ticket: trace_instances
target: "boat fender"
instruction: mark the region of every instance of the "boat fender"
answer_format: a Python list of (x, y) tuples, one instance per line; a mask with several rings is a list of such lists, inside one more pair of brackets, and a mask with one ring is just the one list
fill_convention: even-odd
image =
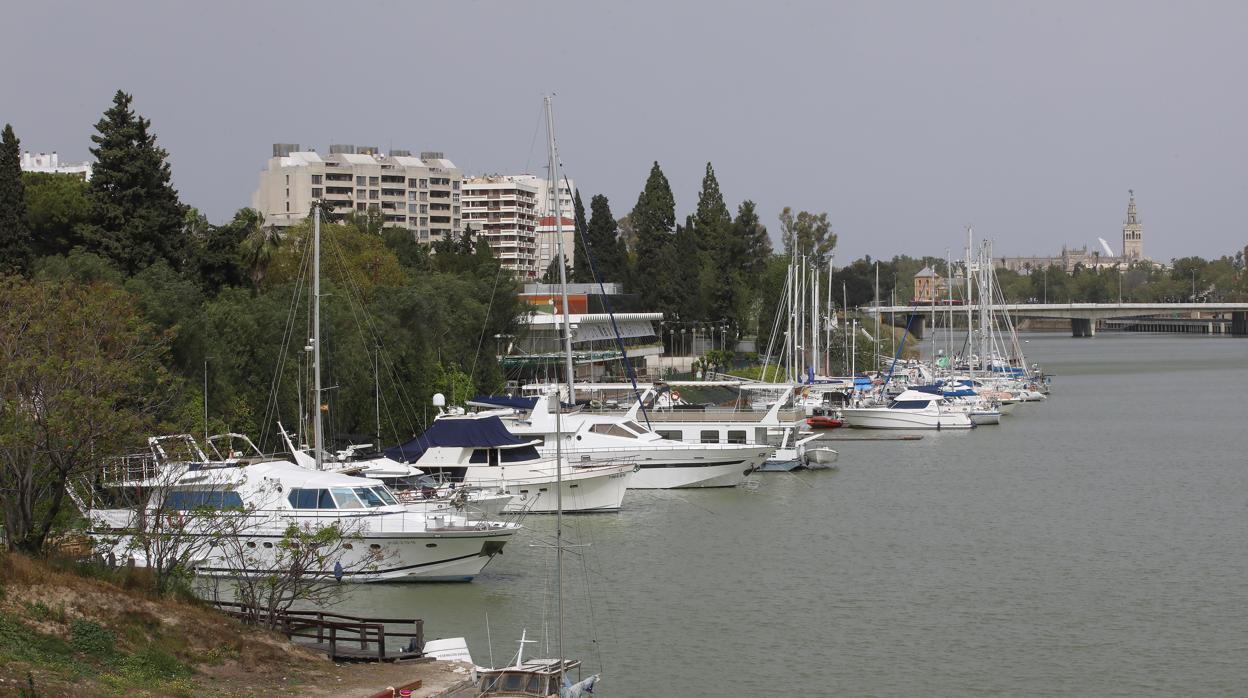
[(677, 401), (681, 399), (681, 394), (677, 391), (673, 391), (670, 393), (670, 397), (673, 402)]

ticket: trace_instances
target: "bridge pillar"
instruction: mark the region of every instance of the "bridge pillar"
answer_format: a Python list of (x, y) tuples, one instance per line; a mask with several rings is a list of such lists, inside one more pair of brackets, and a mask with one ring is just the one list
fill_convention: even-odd
[(1072, 337), (1091, 337), (1095, 336), (1095, 327), (1096, 323), (1095, 319), (1081, 318), (1071, 318)]
[(1237, 311), (1231, 313), (1231, 323), (1230, 332), (1232, 336), (1239, 337), (1248, 337), (1248, 311)]
[(924, 339), (925, 329), (925, 316), (921, 314), (913, 314), (908, 318), (909, 328), (909, 332), (915, 339), (920, 340)]

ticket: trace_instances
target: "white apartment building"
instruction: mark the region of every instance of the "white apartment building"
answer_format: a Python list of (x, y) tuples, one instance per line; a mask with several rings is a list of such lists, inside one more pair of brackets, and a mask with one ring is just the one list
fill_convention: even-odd
[[(548, 179), (531, 174), (515, 175), (494, 175), (470, 178), (475, 181), (495, 183), (496, 188), (506, 189), (506, 182), (533, 192), (536, 206), (531, 212), (537, 215), (531, 219), (532, 226), (528, 235), (534, 238), (529, 252), (533, 254), (533, 276), (518, 274), (519, 278), (531, 280), (542, 276), (557, 255), (557, 242), (555, 235), (553, 194), (556, 188), (552, 187)], [(573, 245), (575, 238), (573, 196), (575, 192), (575, 181), (569, 181), (557, 188), (561, 213), (565, 220), (564, 233), (565, 254), (569, 265), (573, 264)], [(467, 217), (468, 203), (465, 203), (465, 221), (471, 223), (474, 219)], [(492, 242), (497, 256), (501, 256)], [(502, 257), (506, 267), (508, 258)]]
[(424, 152), (417, 158), (405, 150), (393, 150), (383, 155), (375, 146), (331, 145), (327, 155), (322, 156), (313, 150), (301, 150), (298, 144), (274, 144), (273, 153), (259, 179), (259, 185), (252, 198), (252, 206), (263, 214), (266, 222), (279, 226), (293, 225), (307, 216), (314, 201), (322, 199), (338, 214), (376, 210), (384, 216), (386, 225), (408, 229), (418, 241), (433, 242), (461, 229), (461, 190), (462, 172), (440, 152)]
[(488, 242), (495, 257), (503, 267), (513, 272), (518, 280), (531, 281), (540, 276), (543, 270), (537, 266), (535, 227), (537, 222), (538, 191), (534, 186), (516, 181), (508, 176), (495, 175), (466, 178), (463, 183), (462, 213), (464, 222)]
[(38, 172), (76, 175), (88, 182), (91, 178), (94, 163), (88, 161), (79, 163), (60, 163), (58, 152), (46, 153), (33, 153), (26, 151), (21, 154), (20, 170), (30, 172)]

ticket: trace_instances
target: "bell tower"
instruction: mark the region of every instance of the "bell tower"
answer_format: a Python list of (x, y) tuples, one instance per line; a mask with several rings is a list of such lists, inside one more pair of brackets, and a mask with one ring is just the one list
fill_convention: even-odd
[(1127, 216), (1122, 229), (1122, 258), (1128, 262), (1134, 262), (1143, 259), (1142, 242), (1142, 227), (1137, 216), (1137, 210), (1133, 190), (1129, 190), (1129, 201), (1127, 211)]

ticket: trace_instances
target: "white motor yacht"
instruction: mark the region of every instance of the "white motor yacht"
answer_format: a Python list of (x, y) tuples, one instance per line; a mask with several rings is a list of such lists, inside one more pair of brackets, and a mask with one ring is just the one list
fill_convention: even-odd
[[(88, 498), (76, 497), (92, 525), (89, 532), (104, 553), (146, 567), (142, 544), (136, 542), (137, 527), (163, 541), (175, 534), (187, 540), (209, 538), (208, 544), (197, 544), (190, 566), (196, 573), (229, 577), (262, 568), (274, 558), (291, 524), (310, 530), (337, 524), (343, 531), (337, 565), (330, 569), (310, 569), (307, 576), (358, 582), (397, 581), (471, 581), (519, 530), (519, 524), (470, 520), (456, 513), (420, 514), (405, 508), (381, 481), (309, 469), (284, 461), (211, 467), (201, 453), (198, 459), (172, 462), (150, 457), (128, 460), (107, 470)], [(233, 551), (245, 550), (250, 562), (242, 564)], [(112, 509), (98, 501), (111, 498)], [(116, 508), (130, 496), (130, 506)]]
[[(743, 481), (746, 474), (759, 467), (771, 454), (775, 447), (762, 443), (747, 443), (744, 432), (740, 443), (721, 443), (719, 433), (706, 443), (688, 443), (664, 438), (642, 424), (644, 417), (638, 417), (638, 404), (622, 416), (575, 410), (562, 415), (562, 453), (575, 466), (585, 466), (625, 459), (635, 462), (640, 470), (628, 486), (639, 489), (661, 489), (735, 486)], [(504, 409), (484, 413), (502, 418), (508, 430), (520, 437), (540, 440), (539, 452), (546, 456), (553, 456), (556, 450), (555, 421), (546, 400), (535, 400), (527, 410)], [(497, 406), (479, 399), (472, 404), (483, 407)]]
[[(385, 450), (386, 455), (395, 460), (413, 464), (432, 476), (471, 487), (499, 488), (512, 497), (503, 512), (553, 513), (556, 509), (555, 485), (557, 478), (555, 459), (541, 455), (534, 441), (524, 440), (512, 435), (496, 415), (440, 415), (424, 433), (405, 444)], [(637, 471), (636, 463), (626, 459), (582, 463), (572, 459), (565, 453), (562, 481), (563, 511), (568, 512), (594, 512), (619, 510)]]
[(967, 411), (952, 407), (943, 396), (914, 390), (907, 390), (884, 406), (842, 408), (842, 415), (848, 426), (859, 428), (884, 429), (966, 429), (974, 426)]

